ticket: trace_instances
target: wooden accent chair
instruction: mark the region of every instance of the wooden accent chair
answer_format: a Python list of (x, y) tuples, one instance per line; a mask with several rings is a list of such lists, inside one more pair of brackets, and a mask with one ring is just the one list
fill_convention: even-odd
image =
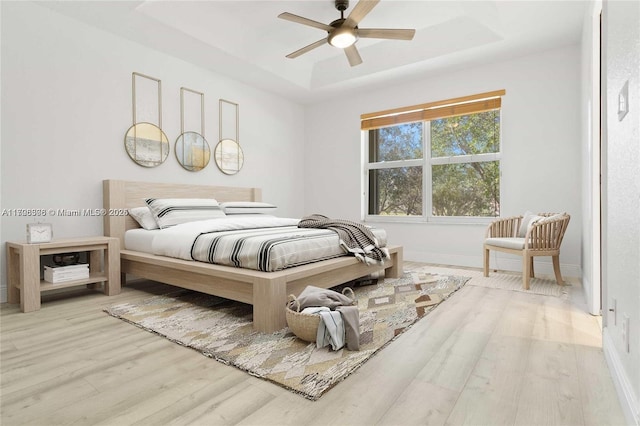
[(534, 256), (551, 256), (555, 275), (558, 286), (563, 284), (560, 268), (559, 257), (561, 243), (570, 220), (570, 215), (563, 213), (541, 213), (537, 215), (529, 214), (522, 216), (516, 216), (499, 219), (491, 223), (487, 228), (484, 245), (484, 276), (489, 277), (489, 254), (491, 250), (520, 255), (523, 259), (523, 288), (529, 290), (530, 278), (534, 276)]

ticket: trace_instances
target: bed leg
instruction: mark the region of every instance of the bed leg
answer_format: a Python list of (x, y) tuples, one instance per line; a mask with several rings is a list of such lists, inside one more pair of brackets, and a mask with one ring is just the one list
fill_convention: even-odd
[(402, 277), (403, 273), (403, 247), (398, 247), (396, 251), (390, 253), (391, 257), (391, 266), (385, 269), (385, 278), (398, 278)]
[(287, 298), (286, 289), (286, 281), (281, 278), (276, 279), (258, 278), (253, 283), (253, 326), (254, 330), (266, 333), (271, 333), (280, 330), (286, 326), (285, 306)]

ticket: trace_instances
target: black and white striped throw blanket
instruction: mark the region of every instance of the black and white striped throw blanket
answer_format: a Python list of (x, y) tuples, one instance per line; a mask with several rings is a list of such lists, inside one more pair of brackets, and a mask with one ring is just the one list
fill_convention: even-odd
[(340, 240), (340, 244), (347, 252), (351, 253), (359, 260), (367, 264), (381, 264), (384, 260), (390, 257), (388, 250), (384, 247), (380, 247), (376, 238), (369, 228), (362, 224), (346, 220), (331, 219), (325, 216), (317, 214), (313, 214), (302, 218), (298, 224), (298, 228), (309, 228), (328, 229), (337, 233)]

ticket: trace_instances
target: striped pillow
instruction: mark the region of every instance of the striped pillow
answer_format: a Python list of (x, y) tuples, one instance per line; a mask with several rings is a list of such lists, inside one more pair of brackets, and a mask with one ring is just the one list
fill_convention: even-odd
[(163, 229), (174, 225), (196, 221), (224, 217), (224, 213), (215, 199), (158, 199), (150, 198), (145, 200), (160, 228)]
[(262, 202), (242, 201), (237, 201), (235, 202), (224, 202), (220, 204), (221, 207), (225, 214), (229, 215), (240, 214), (273, 214), (278, 207), (274, 205), (269, 203)]

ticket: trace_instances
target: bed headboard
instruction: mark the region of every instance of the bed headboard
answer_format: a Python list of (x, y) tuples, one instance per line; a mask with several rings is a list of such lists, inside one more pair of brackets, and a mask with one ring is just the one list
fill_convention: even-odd
[(233, 201), (262, 201), (261, 188), (251, 188), (216, 186), (185, 184), (174, 184), (115, 180), (103, 180), (103, 206), (107, 213), (104, 217), (103, 227), (104, 235), (120, 238), (121, 249), (124, 245), (124, 234), (126, 230), (140, 227), (137, 222), (128, 215), (114, 214), (109, 214), (110, 211), (117, 213), (122, 210), (146, 205), (144, 199), (149, 198), (215, 198), (218, 202)]

